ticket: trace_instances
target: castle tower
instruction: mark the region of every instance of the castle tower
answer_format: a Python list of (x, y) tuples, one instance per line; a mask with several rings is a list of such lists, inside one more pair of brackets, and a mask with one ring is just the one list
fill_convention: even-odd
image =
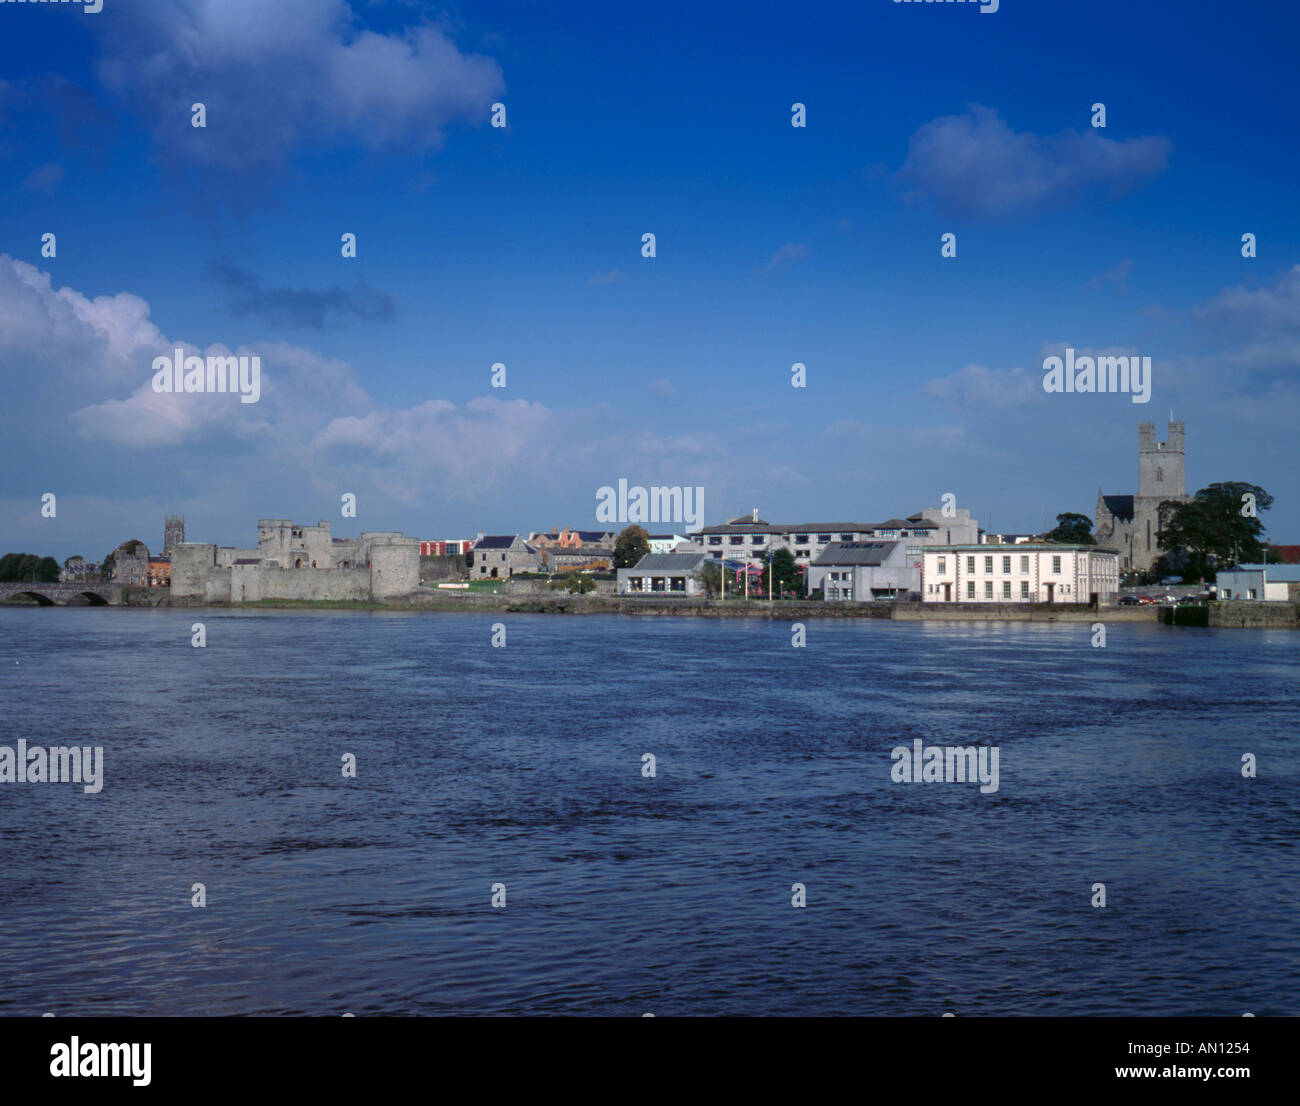
[(184, 516), (178, 516), (166, 515), (165, 520), (165, 529), (162, 555), (170, 558), (174, 547), (185, 542)]

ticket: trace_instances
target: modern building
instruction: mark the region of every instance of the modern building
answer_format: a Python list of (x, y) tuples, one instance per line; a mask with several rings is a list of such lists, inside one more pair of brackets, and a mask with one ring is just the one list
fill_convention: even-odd
[(520, 572), (540, 572), (543, 568), (543, 562), (539, 551), (519, 535), (485, 535), (480, 533), (469, 554), (471, 578), (505, 578)]
[(920, 593), (922, 561), (919, 555), (908, 556), (908, 542), (899, 540), (894, 542), (882, 541), (837, 543), (827, 546), (809, 568), (806, 574), (806, 588), (809, 595), (820, 592), (826, 601), (870, 601), (884, 599), (904, 598), (910, 593)]
[(1157, 537), (1168, 521), (1168, 512), (1160, 509), (1164, 501), (1179, 503), (1187, 501), (1185, 473), (1185, 435), (1183, 422), (1168, 421), (1167, 442), (1156, 442), (1154, 424), (1145, 422), (1139, 424), (1138, 433), (1139, 482), (1137, 495), (1106, 495), (1099, 489), (1093, 529), (1098, 543), (1119, 550), (1121, 570), (1149, 571), (1162, 553)]
[(731, 519), (726, 524), (704, 527), (694, 538), (712, 559), (733, 558), (758, 563), (765, 562), (768, 550), (788, 548), (799, 565), (810, 566), (832, 543), (852, 543), (902, 540), (915, 547), (944, 543), (976, 543), (980, 541), (980, 528), (967, 509), (950, 510), (948, 514), (938, 508), (924, 510), (904, 519), (892, 518), (882, 522), (818, 522), (795, 524), (776, 524), (760, 519), (755, 508), (751, 517)]
[(696, 596), (704, 593), (704, 586), (699, 574), (701, 568), (707, 559), (704, 553), (674, 553), (660, 554), (650, 553), (642, 557), (635, 566), (617, 570), (617, 590), (619, 595), (633, 595)]
[(991, 544), (935, 546), (924, 549), (921, 588), (923, 602), (1039, 603), (1090, 603), (1094, 597), (1102, 604), (1114, 600), (1119, 588), (1118, 552), (1096, 546), (1049, 543)]
[(474, 543), (473, 539), (455, 539), (451, 540), (420, 540), (420, 556), (458, 556), (468, 554)]
[(684, 551), (693, 551), (697, 549), (703, 552), (703, 547), (692, 537), (676, 534), (649, 534), (649, 552), (658, 554), (675, 552), (683, 545), (687, 547)]
[(1300, 600), (1300, 565), (1290, 564), (1245, 564), (1216, 573), (1217, 599), (1224, 600), (1294, 601)]

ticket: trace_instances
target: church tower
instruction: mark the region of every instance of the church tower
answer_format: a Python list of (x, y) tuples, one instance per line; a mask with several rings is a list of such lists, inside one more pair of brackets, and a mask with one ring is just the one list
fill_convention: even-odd
[(1170, 421), (1168, 425), (1167, 442), (1155, 442), (1154, 424), (1145, 422), (1139, 424), (1139, 481), (1138, 498), (1155, 500), (1176, 499), (1186, 497), (1184, 423)]
[(184, 517), (168, 515), (165, 518), (165, 525), (163, 549), (162, 556), (171, 557), (174, 546), (185, 542), (184, 529)]

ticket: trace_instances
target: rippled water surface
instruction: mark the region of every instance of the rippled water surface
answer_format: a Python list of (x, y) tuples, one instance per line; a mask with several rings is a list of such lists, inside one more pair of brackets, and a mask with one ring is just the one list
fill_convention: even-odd
[[(98, 796), (71, 785), (0, 783), (0, 1012), (10, 1014), (750, 1014), (1300, 1014), (1300, 779), (1296, 695), (1300, 634), (1111, 625), (1106, 648), (1092, 648), (1089, 626), (809, 621), (807, 648), (792, 648), (789, 622), (664, 618), (0, 608), (0, 743), (102, 745), (106, 783)], [(919, 738), (928, 744), (997, 744), (1001, 786), (891, 783), (891, 749)], [(206, 623), (207, 648), (190, 647), (192, 622)], [(507, 647), (491, 648), (491, 624), (506, 623)], [(791, 908), (792, 883), (807, 885), (807, 908)], [(1258, 757), (1258, 779), (1241, 777), (1244, 752)], [(341, 777), (342, 754), (357, 755), (358, 778)], [(192, 883), (206, 884), (207, 907), (190, 906)], [(506, 884), (507, 907), (492, 909), (492, 884)], [(1096, 882), (1107, 886), (1105, 910), (1089, 905)], [(642, 778), (645, 752), (657, 757), (657, 777)]]

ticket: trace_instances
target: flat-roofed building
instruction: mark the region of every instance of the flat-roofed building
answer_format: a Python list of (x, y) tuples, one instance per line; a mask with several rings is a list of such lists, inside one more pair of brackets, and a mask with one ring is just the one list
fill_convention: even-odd
[(1243, 564), (1216, 573), (1216, 590), (1218, 600), (1286, 601), (1300, 598), (1300, 565), (1286, 564)]

